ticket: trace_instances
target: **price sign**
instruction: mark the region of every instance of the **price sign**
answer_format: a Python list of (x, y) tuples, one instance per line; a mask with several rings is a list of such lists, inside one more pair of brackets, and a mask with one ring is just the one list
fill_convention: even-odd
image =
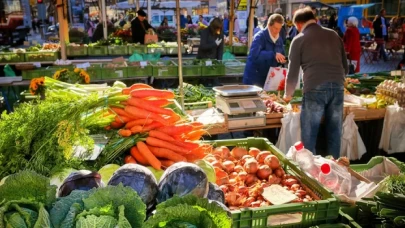
[(90, 63), (88, 62), (80, 64), (78, 64), (76, 66), (77, 68), (84, 69), (86, 70), (89, 66), (90, 68)]
[(121, 70), (115, 71), (116, 75), (117, 73), (118, 78), (123, 78), (123, 71)]
[(212, 62), (213, 61), (210, 60), (206, 61), (206, 66), (212, 66)]
[(140, 64), (141, 67), (146, 67), (147, 66), (147, 62), (145, 61), (141, 61)]
[(38, 68), (42, 67), (41, 66), (41, 63), (39, 62), (34, 62), (33, 65)]

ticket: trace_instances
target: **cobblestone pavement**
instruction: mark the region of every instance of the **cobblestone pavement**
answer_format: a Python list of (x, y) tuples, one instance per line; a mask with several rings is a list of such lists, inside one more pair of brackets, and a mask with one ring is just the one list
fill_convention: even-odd
[(395, 70), (397, 67), (402, 58), (403, 52), (402, 50), (396, 53), (387, 55), (390, 57), (389, 61), (385, 62), (382, 59), (377, 62), (370, 63), (366, 63), (366, 62), (363, 55), (362, 57), (360, 67), (360, 72), (363, 73), (371, 73), (384, 71), (388, 71)]

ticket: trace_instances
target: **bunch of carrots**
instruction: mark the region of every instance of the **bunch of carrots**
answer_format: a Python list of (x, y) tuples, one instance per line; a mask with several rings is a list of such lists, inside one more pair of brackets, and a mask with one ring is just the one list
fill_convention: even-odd
[(175, 96), (173, 92), (165, 90), (157, 90), (146, 84), (135, 84), (130, 87), (122, 90), (123, 95), (130, 95), (129, 99), (114, 107), (111, 107), (111, 112), (116, 115), (115, 120), (106, 129), (118, 129), (118, 134), (123, 137), (127, 137), (140, 134), (142, 139), (138, 141), (130, 150), (130, 155), (125, 156), (125, 163), (139, 163), (146, 166), (151, 166), (158, 170), (168, 167), (176, 162), (185, 161), (191, 162), (205, 157), (205, 152), (210, 149), (208, 145), (200, 144), (195, 141), (200, 139), (206, 132), (203, 128), (202, 124), (197, 122), (187, 123), (181, 123), (181, 117), (170, 108), (164, 107), (172, 103)]

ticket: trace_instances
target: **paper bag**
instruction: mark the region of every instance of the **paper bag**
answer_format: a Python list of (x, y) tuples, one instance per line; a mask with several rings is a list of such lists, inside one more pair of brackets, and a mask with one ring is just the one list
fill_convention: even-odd
[(145, 35), (144, 40), (144, 44), (157, 43), (158, 41), (158, 37), (153, 30), (154, 29), (149, 29)]

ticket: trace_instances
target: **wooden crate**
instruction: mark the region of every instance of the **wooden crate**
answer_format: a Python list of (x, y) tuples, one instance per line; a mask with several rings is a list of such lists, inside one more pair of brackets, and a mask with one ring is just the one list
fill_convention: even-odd
[(283, 117), (283, 113), (269, 113), (271, 114), (266, 114), (266, 125), (279, 124), (281, 124), (281, 120)]
[(346, 107), (344, 113), (345, 111), (345, 115), (347, 115), (353, 112), (355, 116), (354, 120), (356, 121), (369, 120), (383, 119), (385, 116), (386, 109), (370, 109), (364, 108), (350, 107)]

